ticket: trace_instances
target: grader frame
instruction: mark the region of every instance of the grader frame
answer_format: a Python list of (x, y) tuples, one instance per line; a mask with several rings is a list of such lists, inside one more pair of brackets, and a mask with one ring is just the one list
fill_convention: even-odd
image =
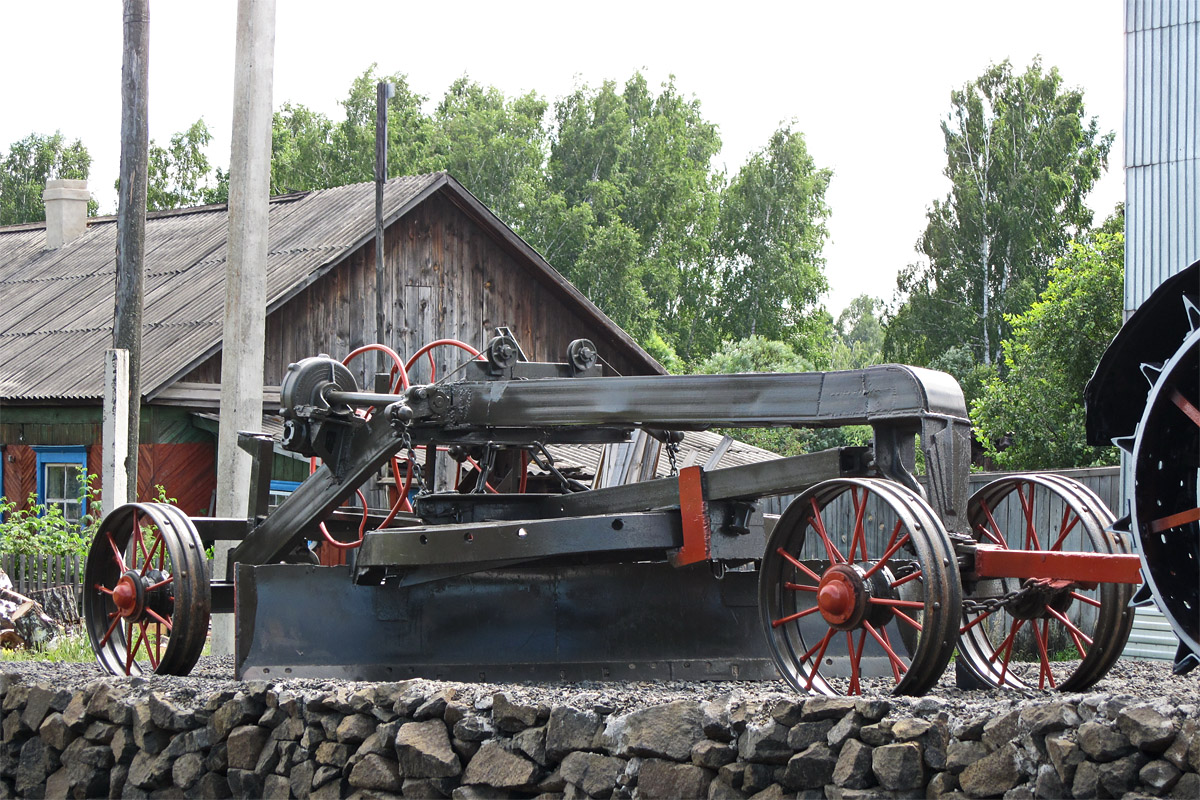
[[(1140, 566), (1101, 500), (1073, 481), (1047, 474), (1001, 479), (969, 498), (970, 429), (960, 388), (950, 375), (898, 364), (829, 373), (605, 377), (591, 342), (573, 341), (562, 363), (528, 363), (513, 338), (502, 334), (447, 379), (410, 386), (400, 356), (382, 391), (362, 391), (343, 363), (323, 355), (292, 364), (281, 388), (285, 448), (324, 462), (276, 510), (264, 507), (272, 441), (261, 435), (242, 436), (257, 463), (251, 495), (259, 503), (251, 520), (191, 518), (156, 503), (124, 506), (104, 520), (88, 559), (85, 618), (100, 662), (113, 673), (188, 672), (200, 654), (210, 613), (234, 613), (238, 677), (323, 676), (376, 680), (418, 676), (463, 679), (784, 678), (801, 691), (836, 694), (881, 690), (920, 694), (939, 680), (957, 645), (959, 678), (964, 684), (1082, 689), (1102, 677), (1120, 652), (1132, 621), (1128, 605)], [(686, 468), (658, 480), (586, 491), (556, 472), (545, 446), (562, 442), (619, 443), (641, 428), (672, 447), (686, 432), (714, 427), (836, 426), (871, 425), (873, 447), (847, 448), (723, 469)], [(459, 492), (417, 492), (410, 513), (406, 489), (386, 514), (344, 506), (389, 461), (397, 478), (434, 468), (439, 447), (474, 466), (474, 481)], [(559, 491), (536, 494), (486, 491), (507, 463), (510, 485), (522, 486), (531, 460), (561, 479)], [(234, 540), (228, 582), (210, 580), (198, 555), (214, 540)], [(313, 565), (308, 543), (324, 538), (353, 552), (348, 566)], [(757, 502), (775, 495), (797, 495), (781, 516), (763, 515)], [(926, 478), (914, 477), (918, 438)], [(1023, 638), (1034, 656), (1026, 663), (1017, 655)], [(1061, 645), (1075, 658), (1061, 663), (1052, 657)]]

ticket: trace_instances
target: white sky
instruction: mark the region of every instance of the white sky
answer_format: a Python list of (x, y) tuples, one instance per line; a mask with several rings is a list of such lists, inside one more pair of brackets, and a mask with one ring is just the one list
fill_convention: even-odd
[[(1005, 57), (1022, 70), (1036, 54), (1060, 70), (1067, 85), (1084, 88), (1088, 112), (1118, 134), (1107, 175), (1090, 198), (1099, 221), (1123, 196), (1120, 131), (1123, 108), (1123, 4), (1117, 0), (1039, 0), (907, 2), (625, 2), (407, 2), (277, 0), (273, 106), (292, 100), (337, 117), (352, 80), (375, 61), (382, 73), (405, 72), (413, 88), (436, 102), (452, 80), (464, 73), (511, 96), (534, 89), (552, 101), (582, 82), (623, 81), (640, 68), (655, 87), (673, 73), (679, 90), (700, 99), (704, 116), (718, 125), (724, 145), (720, 160), (731, 174), (785, 121), (804, 133), (817, 165), (832, 167), (830, 239), (825, 252), (831, 290), (825, 304), (835, 314), (860, 292), (891, 299), (897, 270), (917, 258), (914, 248), (929, 203), (947, 192), (939, 121), (949, 112), (949, 93)], [(32, 132), (82, 139), (93, 156), (91, 187), (104, 213), (113, 213), (119, 159), (122, 17), (120, 0), (0, 0), (4, 46), (0, 48), (0, 151)], [(150, 0), (150, 136), (161, 144), (202, 116), (215, 136), (209, 160), (229, 164), (236, 0)]]

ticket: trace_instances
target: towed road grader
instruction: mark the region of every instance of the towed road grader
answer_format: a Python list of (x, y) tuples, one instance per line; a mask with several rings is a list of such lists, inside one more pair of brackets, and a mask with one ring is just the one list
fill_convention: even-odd
[[(84, 618), (98, 661), (113, 674), (188, 674), (204, 647), (211, 614), (234, 614), (236, 675), (240, 678), (329, 677), (378, 681), (420, 677), (469, 680), (784, 679), (798, 690), (823, 694), (924, 693), (939, 680), (953, 655), (960, 684), (1082, 690), (1098, 681), (1118, 658), (1132, 626), (1134, 599), (1156, 598), (1182, 640), (1176, 670), (1196, 665), (1198, 566), (1197, 460), (1200, 455), (1198, 263), (1163, 285), (1117, 336), (1088, 387), (1088, 435), (1093, 444), (1116, 442), (1132, 455), (1134, 486), (1129, 513), (1117, 520), (1093, 491), (1053, 473), (1003, 476), (968, 497), (971, 433), (960, 386), (947, 374), (897, 364), (826, 373), (627, 377), (606, 375), (594, 345), (577, 339), (559, 363), (528, 362), (510, 334), (496, 336), (481, 353), (462, 343), (433, 342), (406, 361), (380, 345), (396, 365), (373, 392), (360, 388), (344, 362), (320, 355), (291, 365), (282, 384), (283, 447), (321, 464), (273, 510), (267, 504), (274, 439), (261, 433), (240, 436), (255, 459), (250, 519), (194, 518), (169, 505), (134, 502), (104, 517), (85, 564)], [(872, 447), (851, 447), (721, 469), (674, 468), (674, 450), (687, 432), (714, 428), (853, 425), (872, 426)], [(593, 490), (566, 476), (555, 466), (554, 445), (626, 442), (637, 429), (659, 440), (672, 462), (668, 476)], [(468, 351), (459, 369), (429, 384), (411, 384), (407, 374), (430, 347), (451, 344)], [(397, 483), (390, 508), (370, 510), (362, 490), (388, 464)], [(433, 491), (427, 479), (446, 458), (471, 465), (456, 491)], [(212, 580), (205, 549), (216, 540), (233, 541), (227, 580)], [(343, 566), (317, 565), (310, 545), (320, 541), (349, 553)], [(793, 497), (780, 516), (763, 513), (762, 499)], [(919, 451), (925, 478), (914, 475)]]

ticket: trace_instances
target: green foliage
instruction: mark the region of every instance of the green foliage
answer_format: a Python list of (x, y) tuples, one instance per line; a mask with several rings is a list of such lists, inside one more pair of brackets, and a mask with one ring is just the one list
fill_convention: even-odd
[(203, 119), (199, 119), (185, 131), (176, 133), (171, 136), (168, 148), (160, 147), (151, 140), (148, 150), (147, 210), (158, 210), (178, 208), (210, 203), (226, 202), (228, 198), (228, 174), (217, 168), (214, 186), (210, 180), (211, 166), (204, 151), (213, 139)]
[[(42, 196), (48, 179), (87, 179), (92, 157), (80, 140), (68, 143), (60, 131), (48, 136), (34, 133), (11, 145), (8, 152), (0, 157), (0, 226), (45, 220), (45, 211)], [(96, 201), (89, 201), (88, 214), (96, 214)]]
[(93, 663), (96, 658), (86, 631), (81, 629), (75, 632), (56, 636), (48, 641), (36, 643), (32, 648), (0, 649), (0, 661), (46, 661), (54, 663)]
[[(86, 514), (79, 525), (64, 518), (62, 508), (55, 504), (38, 504), (36, 493), (31, 493), (27, 501), (28, 509), (20, 510), (17, 503), (0, 496), (0, 552), (22, 555), (85, 555), (99, 525), (99, 518)], [(82, 481), (81, 500), (92, 508), (99, 507), (99, 490), (93, 486), (96, 475), (84, 474)]]
[[(812, 363), (796, 353), (788, 343), (770, 340), (761, 336), (750, 336), (745, 339), (726, 343), (718, 350), (697, 364), (693, 371), (697, 374), (732, 374), (743, 373), (804, 372), (813, 370)], [(803, 430), (788, 428), (744, 428), (719, 431), (752, 445), (786, 456), (808, 452), (805, 445), (811, 433)]]
[(1122, 315), (1124, 235), (1117, 233), (1097, 233), (1084, 242), (1072, 244), (1069, 253), (1058, 261), (1052, 271), (1050, 282), (1038, 301), (1024, 314), (1011, 316), (1012, 336), (1003, 343), (1005, 374), (991, 376), (971, 413), (987, 453), (1005, 469), (1037, 469), (1077, 467), (1116, 463), (1116, 448), (1088, 446), (1085, 440), (1083, 390), (1102, 353), (1120, 328)]
[(831, 353), (831, 368), (837, 370), (859, 369), (883, 362), (884, 331), (880, 319), (883, 312), (883, 303), (878, 299), (865, 294), (855, 297), (839, 316), (834, 331), (835, 335)]
[(982, 76), (951, 94), (951, 114), (942, 124), (947, 160), (945, 173), (953, 185), (944, 199), (934, 201), (917, 247), (927, 261), (907, 267), (898, 278), (898, 296), (903, 301), (888, 324), (885, 351), (887, 358), (926, 366), (953, 347), (966, 347), (974, 361), (990, 366), (1000, 359), (1000, 342), (1011, 334), (1011, 319), (1025, 312), (1047, 285), (1051, 265), (1092, 222), (1084, 200), (1106, 165), (1114, 134), (1100, 134), (1096, 118), (1087, 118), (1081, 90), (1064, 88), (1057, 69), (1044, 70), (1036, 59), (1023, 74), (1015, 74), (1008, 61), (989, 67)]
[(830, 170), (817, 168), (808, 151), (802, 134), (785, 127), (774, 133), (765, 149), (753, 155), (721, 195), (718, 249), (720, 256), (719, 331), (730, 339), (757, 335), (797, 344), (812, 336), (810, 314), (827, 288), (821, 253), (827, 233), (825, 223), (829, 210), (823, 199), (832, 174)]

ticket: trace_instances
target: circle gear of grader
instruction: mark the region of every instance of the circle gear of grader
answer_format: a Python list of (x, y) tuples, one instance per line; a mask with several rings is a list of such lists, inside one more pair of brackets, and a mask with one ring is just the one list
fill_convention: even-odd
[(1091, 444), (1115, 443), (1132, 456), (1133, 485), (1128, 515), (1115, 522), (1114, 529), (1129, 533), (1141, 557), (1145, 588), (1133, 602), (1155, 600), (1180, 640), (1174, 671), (1182, 675), (1200, 663), (1200, 409), (1200, 261), (1163, 282), (1127, 322), (1104, 355), (1086, 390), (1088, 439)]

